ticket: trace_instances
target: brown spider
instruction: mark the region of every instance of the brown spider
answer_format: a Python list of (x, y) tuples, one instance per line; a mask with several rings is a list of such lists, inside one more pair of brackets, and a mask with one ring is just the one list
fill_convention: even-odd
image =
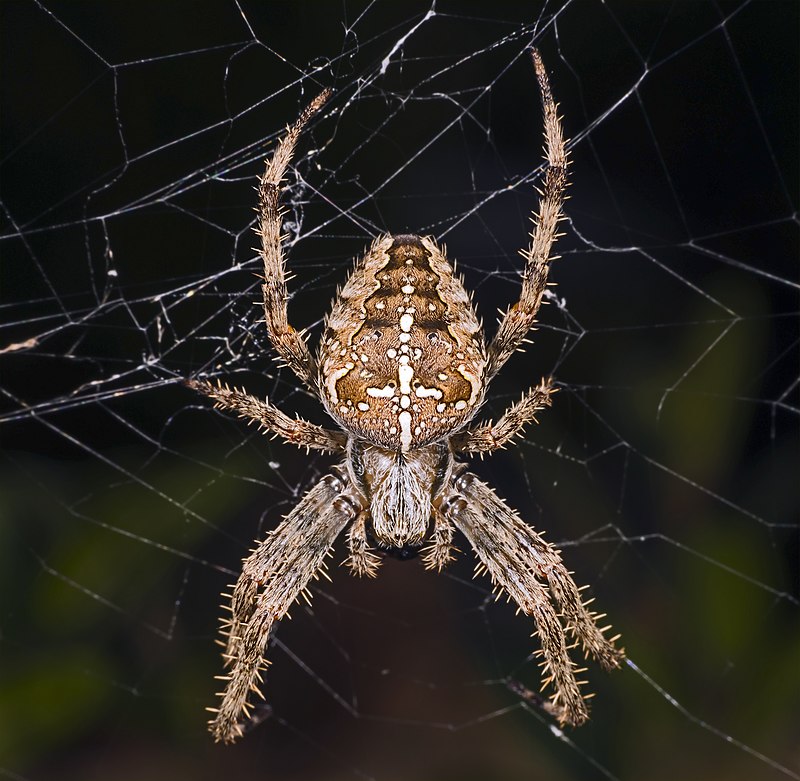
[(601, 617), (588, 611), (558, 552), (455, 458), (462, 454), (490, 452), (506, 445), (547, 405), (553, 390), (550, 379), (529, 390), (495, 422), (468, 425), (483, 404), (488, 384), (529, 333), (541, 303), (567, 182), (567, 159), (560, 122), (540, 54), (531, 52), (543, 103), (547, 168), (524, 271), (520, 300), (505, 313), (488, 348), (469, 295), (443, 252), (431, 237), (385, 235), (377, 239), (355, 266), (328, 315), (317, 357), (311, 354), (303, 334), (288, 324), (286, 276), (281, 237), (280, 187), (302, 129), (331, 95), (327, 89), (311, 103), (280, 141), (259, 184), (260, 245), (264, 264), (263, 303), (268, 335), (277, 354), (324, 405), (339, 431), (287, 416), (271, 404), (239, 390), (197, 379), (187, 383), (225, 408), (296, 445), (339, 454), (341, 459), (247, 558), (231, 597), (231, 616), (224, 621), (226, 686), (209, 728), (217, 741), (231, 742), (243, 734), (243, 717), (250, 718), (248, 699), (266, 664), (263, 654), (271, 631), (317, 573), (337, 537), (347, 529), (348, 567), (357, 575), (375, 576), (381, 561), (374, 549), (403, 555), (422, 549), (424, 566), (439, 570), (452, 559), (454, 528), (466, 537), (492, 581), (534, 619), (541, 646), (545, 681), (555, 688), (550, 709), (561, 723), (579, 725), (589, 717), (568, 651), (568, 633), (607, 670), (619, 666), (624, 655), (595, 623)]

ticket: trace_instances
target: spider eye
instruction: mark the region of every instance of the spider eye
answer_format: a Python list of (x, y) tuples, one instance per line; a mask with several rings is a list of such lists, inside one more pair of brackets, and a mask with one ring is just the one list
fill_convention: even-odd
[(427, 337), (430, 342), (434, 342), (438, 341), (438, 335), (432, 332), (427, 335)]

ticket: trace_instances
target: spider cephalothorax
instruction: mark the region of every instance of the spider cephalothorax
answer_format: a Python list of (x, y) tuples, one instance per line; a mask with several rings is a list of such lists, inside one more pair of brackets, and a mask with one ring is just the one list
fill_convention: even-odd
[(562, 723), (581, 724), (589, 714), (568, 654), (567, 633), (606, 668), (619, 666), (623, 654), (596, 624), (558, 553), (456, 458), (459, 454), (484, 453), (503, 447), (550, 402), (551, 386), (549, 379), (532, 388), (496, 422), (469, 425), (483, 403), (487, 385), (530, 331), (546, 287), (550, 254), (563, 204), (567, 164), (561, 127), (542, 60), (532, 52), (544, 107), (547, 166), (539, 209), (523, 275), (520, 300), (507, 311), (488, 347), (468, 294), (442, 249), (429, 237), (403, 235), (379, 237), (357, 263), (328, 314), (317, 357), (312, 356), (302, 333), (289, 326), (279, 203), (280, 186), (302, 128), (330, 96), (327, 90), (315, 99), (281, 140), (260, 182), (259, 227), (264, 265), (263, 299), (267, 332), (278, 355), (322, 402), (339, 427), (336, 431), (287, 416), (269, 403), (227, 386), (191, 379), (189, 385), (229, 409), (300, 446), (340, 454), (341, 461), (306, 494), (284, 520), (247, 558), (231, 597), (231, 617), (224, 622), (227, 684), (210, 726), (215, 739), (230, 742), (242, 734), (249, 698), (265, 664), (263, 653), (271, 631), (319, 569), (337, 536), (347, 529), (348, 565), (355, 574), (374, 576), (381, 562), (378, 551), (405, 556), (421, 548), (426, 567), (440, 569), (451, 560), (455, 528), (468, 539), (484, 571), (535, 621), (542, 648), (546, 681), (554, 685), (551, 709)]

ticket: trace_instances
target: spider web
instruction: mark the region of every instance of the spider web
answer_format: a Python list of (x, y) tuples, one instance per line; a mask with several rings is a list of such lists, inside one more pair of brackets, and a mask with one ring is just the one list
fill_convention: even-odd
[[(220, 777), (420, 779), (800, 778), (800, 610), (798, 522), (797, 5), (793, 3), (449, 2), (236, 3), (76, 3), (48, 1), (3, 4), (2, 266), (0, 526), (1, 653), (0, 776), (27, 779)], [(285, 201), (294, 323), (317, 337), (322, 316), (355, 255), (382, 231), (435, 234), (455, 257), (491, 333), (496, 311), (514, 301), (541, 162), (541, 115), (527, 47), (540, 46), (571, 142), (572, 184), (552, 287), (532, 346), (511, 360), (493, 386), (485, 414), (495, 415), (543, 375), (555, 375), (561, 392), (519, 445), (473, 466), (536, 528), (545, 531), (623, 637), (630, 661), (609, 676), (589, 663), (594, 718), (579, 730), (559, 731), (536, 704), (539, 678), (531, 622), (494, 598), (466, 549), (442, 576), (411, 562), (386, 561), (376, 581), (354, 580), (333, 560), (310, 605), (298, 605), (274, 638), (261, 724), (235, 747), (212, 746), (203, 724), (221, 672), (215, 639), (221, 589), (233, 579), (252, 540), (272, 528), (331, 462), (267, 439), (192, 395), (180, 382), (195, 374), (222, 378), (321, 423), (325, 415), (287, 370), (274, 367), (261, 325), (252, 232), (255, 178), (280, 131), (323, 86), (335, 87), (331, 104), (303, 137)]]

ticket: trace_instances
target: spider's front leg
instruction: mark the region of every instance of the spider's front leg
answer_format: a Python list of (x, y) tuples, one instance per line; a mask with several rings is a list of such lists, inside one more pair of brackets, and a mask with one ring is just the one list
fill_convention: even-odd
[(284, 616), (300, 594), (306, 592), (311, 579), (316, 577), (335, 539), (363, 508), (358, 494), (351, 486), (344, 470), (336, 468), (305, 495), (279, 526), (260, 543), (246, 560), (231, 597), (231, 617), (224, 622), (223, 631), (226, 637), (226, 647), (223, 655), (229, 672), (221, 678), (226, 682), (219, 708), (210, 709), (215, 715), (208, 725), (216, 741), (232, 742), (243, 734), (243, 719), (249, 718), (249, 697), (251, 690), (260, 693), (257, 686), (266, 663), (263, 655), (272, 627)]
[(530, 331), (540, 307), (548, 276), (551, 248), (557, 234), (558, 223), (562, 218), (562, 208), (567, 180), (567, 158), (561, 124), (552, 95), (546, 71), (538, 51), (533, 50), (532, 55), (540, 89), (543, 104), (547, 167), (534, 228), (528, 249), (523, 253), (526, 263), (523, 274), (520, 300), (506, 312), (501, 321), (496, 334), (488, 348), (486, 378), (491, 379), (520, 345)]
[(298, 138), (310, 118), (324, 105), (332, 90), (326, 89), (316, 97), (284, 135), (266, 166), (266, 170), (259, 183), (259, 225), (257, 232), (261, 239), (261, 252), (265, 277), (262, 287), (265, 322), (270, 340), (279, 356), (310, 389), (316, 392), (315, 378), (316, 372), (315, 362), (308, 348), (304, 335), (293, 328), (288, 322), (287, 307), (288, 297), (281, 231), (282, 227), (282, 215), (279, 205), (279, 197), (282, 191), (281, 184), (292, 157)]
[[(545, 684), (552, 682), (555, 692), (552, 699), (561, 722), (578, 725), (588, 718), (588, 710), (568, 652), (565, 630), (581, 643), (586, 653), (592, 655), (607, 669), (619, 667), (625, 653), (613, 645), (615, 639), (607, 640), (603, 633), (609, 627), (599, 628), (596, 622), (601, 616), (590, 613), (583, 604), (579, 590), (563, 563), (558, 552), (531, 529), (485, 484), (469, 473), (462, 473), (453, 483), (441, 502), (442, 511), (468, 539), (481, 563), (481, 568), (488, 571), (494, 583), (509, 594), (524, 613), (534, 618), (544, 657)], [(560, 608), (566, 627), (562, 626), (551, 599)]]

